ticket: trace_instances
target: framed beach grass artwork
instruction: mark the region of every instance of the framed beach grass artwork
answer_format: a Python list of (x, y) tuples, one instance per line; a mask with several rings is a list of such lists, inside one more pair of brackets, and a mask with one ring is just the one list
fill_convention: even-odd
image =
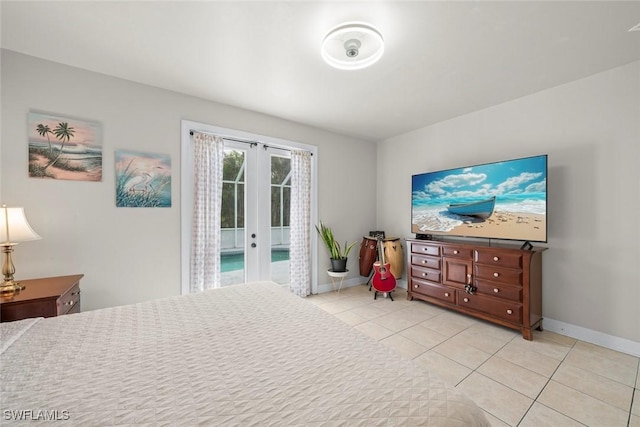
[(29, 161), (28, 168), (30, 177), (39, 178), (84, 181), (102, 181), (102, 131), (100, 123), (92, 121), (51, 114), (29, 111), (28, 116), (28, 147)]
[(124, 150), (115, 150), (116, 207), (171, 207), (171, 160), (168, 154), (149, 153)]

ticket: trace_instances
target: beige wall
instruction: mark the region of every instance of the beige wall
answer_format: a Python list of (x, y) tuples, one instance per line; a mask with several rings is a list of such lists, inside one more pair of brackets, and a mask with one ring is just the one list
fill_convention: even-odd
[(543, 313), (548, 323), (587, 330), (620, 338), (636, 350), (640, 348), (640, 231), (640, 204), (640, 61), (603, 73), (389, 139), (378, 144), (378, 225), (399, 236), (410, 236), (410, 206), (411, 174), (545, 153), (549, 155), (548, 188), (549, 198), (548, 211), (549, 250), (544, 253)]
[[(318, 146), (318, 218), (333, 227), (340, 239), (357, 240), (375, 225), (375, 179), (371, 165), (375, 163), (376, 149), (370, 143), (263, 115), (3, 50), (2, 55), (2, 74), (1, 187), (2, 202), (14, 206), (24, 206), (30, 222), (43, 239), (18, 246), (14, 255), (18, 278), (84, 273), (82, 309), (92, 309), (136, 302), (180, 293), (180, 125), (184, 119)], [(103, 128), (103, 181), (99, 183), (32, 179), (27, 174), (27, 114), (30, 109), (99, 121)], [(115, 208), (114, 153), (115, 149), (128, 149), (171, 154), (173, 168), (172, 207), (163, 209)], [(329, 265), (324, 247), (318, 249), (318, 283), (329, 284), (325, 270)], [(349, 267), (353, 278), (357, 277), (357, 256), (350, 256)]]
[[(279, 119), (2, 50), (1, 66), (0, 195), (4, 204), (24, 206), (31, 223), (44, 239), (16, 247), (15, 260), (19, 278), (83, 273), (83, 309), (93, 309), (178, 294), (180, 290), (180, 119), (185, 119), (318, 146), (319, 218), (334, 227), (340, 238), (359, 241), (369, 229), (383, 229), (391, 236), (410, 237), (410, 175), (427, 171), (543, 153), (549, 154), (549, 248), (544, 257), (544, 317), (550, 321), (640, 343), (640, 269), (640, 227), (636, 216), (640, 208), (640, 147), (640, 66), (639, 62), (389, 139), (375, 145)], [(26, 116), (31, 109), (97, 120), (103, 124), (104, 161), (103, 182), (46, 181), (28, 178)], [(115, 209), (113, 158), (115, 149), (131, 149), (171, 154), (173, 165), (173, 206), (169, 209)], [(326, 283), (327, 254), (320, 246), (318, 283)], [(350, 256), (351, 278), (357, 278), (357, 256)]]

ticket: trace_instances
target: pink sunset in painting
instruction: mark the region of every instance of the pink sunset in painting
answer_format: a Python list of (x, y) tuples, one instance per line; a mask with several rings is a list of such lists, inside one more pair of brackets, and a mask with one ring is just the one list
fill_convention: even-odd
[(36, 178), (90, 181), (102, 181), (102, 152), (101, 127), (99, 123), (95, 122), (43, 113), (29, 112), (28, 119), (29, 176)]

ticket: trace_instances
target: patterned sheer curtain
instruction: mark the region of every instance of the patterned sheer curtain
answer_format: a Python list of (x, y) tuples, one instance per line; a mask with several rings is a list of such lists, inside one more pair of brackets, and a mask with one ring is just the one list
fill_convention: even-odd
[(294, 150), (291, 153), (291, 191), (290, 214), (290, 290), (298, 296), (305, 297), (311, 293), (311, 214), (310, 210), (311, 204), (311, 152)]
[(311, 164), (311, 153), (307, 151), (292, 150), (291, 155), (291, 205), (290, 209), (291, 221), (291, 231), (289, 249), (290, 257), (289, 262), (290, 288), (293, 293), (304, 298), (311, 293)]
[(224, 143), (221, 137), (203, 133), (193, 132), (194, 183), (191, 256), (190, 263), (190, 292), (194, 293), (208, 289), (220, 287), (220, 243), (222, 184), (224, 153)]

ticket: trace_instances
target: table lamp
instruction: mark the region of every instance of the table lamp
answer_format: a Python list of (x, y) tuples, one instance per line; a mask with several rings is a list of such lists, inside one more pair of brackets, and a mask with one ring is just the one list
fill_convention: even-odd
[(4, 260), (2, 268), (2, 273), (4, 276), (4, 280), (0, 286), (0, 293), (6, 293), (19, 292), (25, 288), (18, 283), (14, 281), (15, 268), (12, 261), (12, 257), (13, 247), (19, 243), (29, 241), (42, 239), (31, 227), (27, 221), (23, 207), (8, 207), (4, 204), (0, 210), (0, 246), (4, 255)]

